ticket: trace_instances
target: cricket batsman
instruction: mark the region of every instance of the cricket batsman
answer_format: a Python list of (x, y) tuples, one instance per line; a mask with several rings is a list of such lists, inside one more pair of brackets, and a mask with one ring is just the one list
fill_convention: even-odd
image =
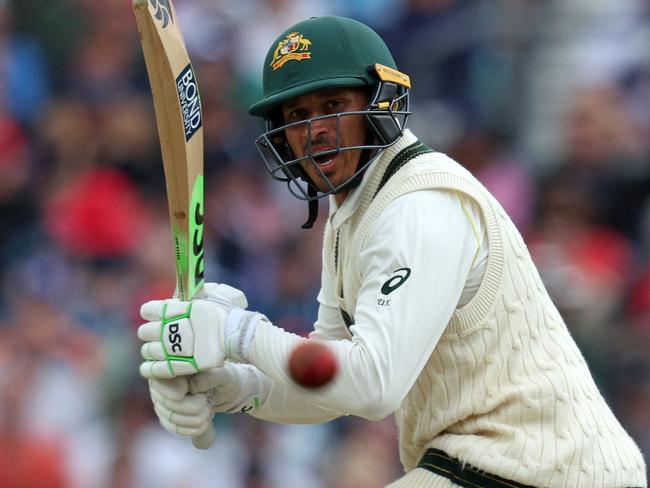
[(301, 22), (282, 32), (270, 47), (264, 63), (263, 96), (249, 112), (266, 120), (266, 131), (255, 141), (273, 178), (287, 182), (291, 193), (309, 203), (308, 228), (318, 216), (318, 198), (330, 198), (323, 243), (321, 288), (317, 298), (320, 308), (310, 337), (326, 341), (338, 360), (339, 374), (323, 389), (298, 388), (286, 371), (290, 353), (302, 339), (273, 325), (263, 314), (247, 310), (244, 294), (226, 285), (207, 284), (207, 299), (149, 301), (140, 312), (147, 322), (137, 332), (143, 342), (141, 374), (150, 380), (151, 398), (162, 425), (171, 432), (190, 437), (208, 429), (214, 412), (242, 412), (262, 420), (284, 423), (320, 423), (348, 414), (375, 421), (394, 413), (399, 429), (400, 458), (406, 473), (389, 487), (647, 487), (646, 468), (640, 451), (612, 413), (595, 384), (586, 363), (545, 289), (521, 236), (501, 206), (469, 172), (447, 156), (426, 146), (408, 129), (410, 78), (399, 70), (384, 41), (369, 27), (345, 17), (316, 17)]

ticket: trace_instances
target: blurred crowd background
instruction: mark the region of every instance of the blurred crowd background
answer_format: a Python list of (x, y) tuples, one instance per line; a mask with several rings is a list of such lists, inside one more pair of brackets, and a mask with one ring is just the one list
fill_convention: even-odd
[[(299, 230), (308, 209), (269, 177), (252, 141), (263, 127), (245, 111), (260, 92), (261, 65), (270, 42), (286, 27), (311, 15), (344, 14), (368, 23), (384, 36), (401, 68), (413, 78), (411, 129), (426, 143), (457, 158), (497, 196), (523, 233), (543, 278), (588, 361), (606, 399), (648, 458), (650, 447), (650, 6), (648, 0), (178, 0), (175, 5), (201, 87), (206, 145), (206, 276), (245, 290), (251, 305), (284, 329), (306, 334), (316, 316), (322, 218), (314, 231)], [(175, 283), (161, 160), (149, 86), (129, 0), (0, 0), (0, 469), (1, 487), (64, 487), (375, 488), (400, 475), (393, 419), (375, 423), (349, 418), (318, 426), (282, 426), (259, 422), (242, 415), (217, 417), (218, 441), (209, 452), (194, 450), (188, 441), (166, 433), (155, 421), (144, 380), (139, 377), (138, 306), (147, 299), (171, 296)]]

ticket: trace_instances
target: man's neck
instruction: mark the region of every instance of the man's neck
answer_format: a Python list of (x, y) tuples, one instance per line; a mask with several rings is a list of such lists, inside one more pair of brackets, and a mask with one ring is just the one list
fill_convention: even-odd
[(342, 205), (350, 191), (350, 189), (347, 189), (335, 194), (334, 195), (334, 199), (338, 207)]

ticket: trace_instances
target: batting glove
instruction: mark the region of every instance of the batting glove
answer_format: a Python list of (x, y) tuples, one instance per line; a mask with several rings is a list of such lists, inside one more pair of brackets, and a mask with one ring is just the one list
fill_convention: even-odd
[(265, 375), (252, 365), (226, 361), (223, 367), (215, 368), (196, 374), (189, 379), (189, 393), (196, 395), (204, 394), (213, 413), (244, 413), (257, 410), (264, 404), (270, 392), (272, 381)]
[(154, 409), (161, 425), (170, 433), (182, 436), (197, 436), (211, 428), (211, 420), (213, 416), (205, 394), (188, 394), (188, 382), (186, 376), (164, 380), (149, 380), (149, 390)]
[(166, 379), (193, 374), (222, 365), (227, 358), (245, 362), (258, 324), (267, 320), (261, 313), (245, 311), (243, 307), (247, 305), (245, 297), (242, 292), (226, 285), (206, 284), (207, 298), (184, 301), (173, 299), (147, 302), (142, 306), (140, 311), (142, 318), (149, 321), (138, 328), (138, 336), (144, 343), (141, 348), (141, 355), (145, 360), (140, 366), (140, 374), (147, 379), (160, 378)]
[(183, 436), (197, 436), (211, 427), (212, 418), (215, 413), (234, 413), (255, 411), (263, 405), (271, 390), (271, 380), (251, 365), (226, 361), (223, 367), (214, 368), (192, 376), (188, 379), (181, 377), (170, 379), (157, 379), (149, 380), (149, 389), (155, 412), (162, 426), (171, 433)]

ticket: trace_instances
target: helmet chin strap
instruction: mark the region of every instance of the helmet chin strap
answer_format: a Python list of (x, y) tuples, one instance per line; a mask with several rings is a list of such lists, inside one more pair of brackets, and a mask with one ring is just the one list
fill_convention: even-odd
[(306, 222), (300, 227), (303, 229), (311, 229), (316, 221), (318, 217), (318, 206), (317, 191), (312, 184), (308, 180), (308, 195), (310, 199), (308, 202), (308, 218)]

